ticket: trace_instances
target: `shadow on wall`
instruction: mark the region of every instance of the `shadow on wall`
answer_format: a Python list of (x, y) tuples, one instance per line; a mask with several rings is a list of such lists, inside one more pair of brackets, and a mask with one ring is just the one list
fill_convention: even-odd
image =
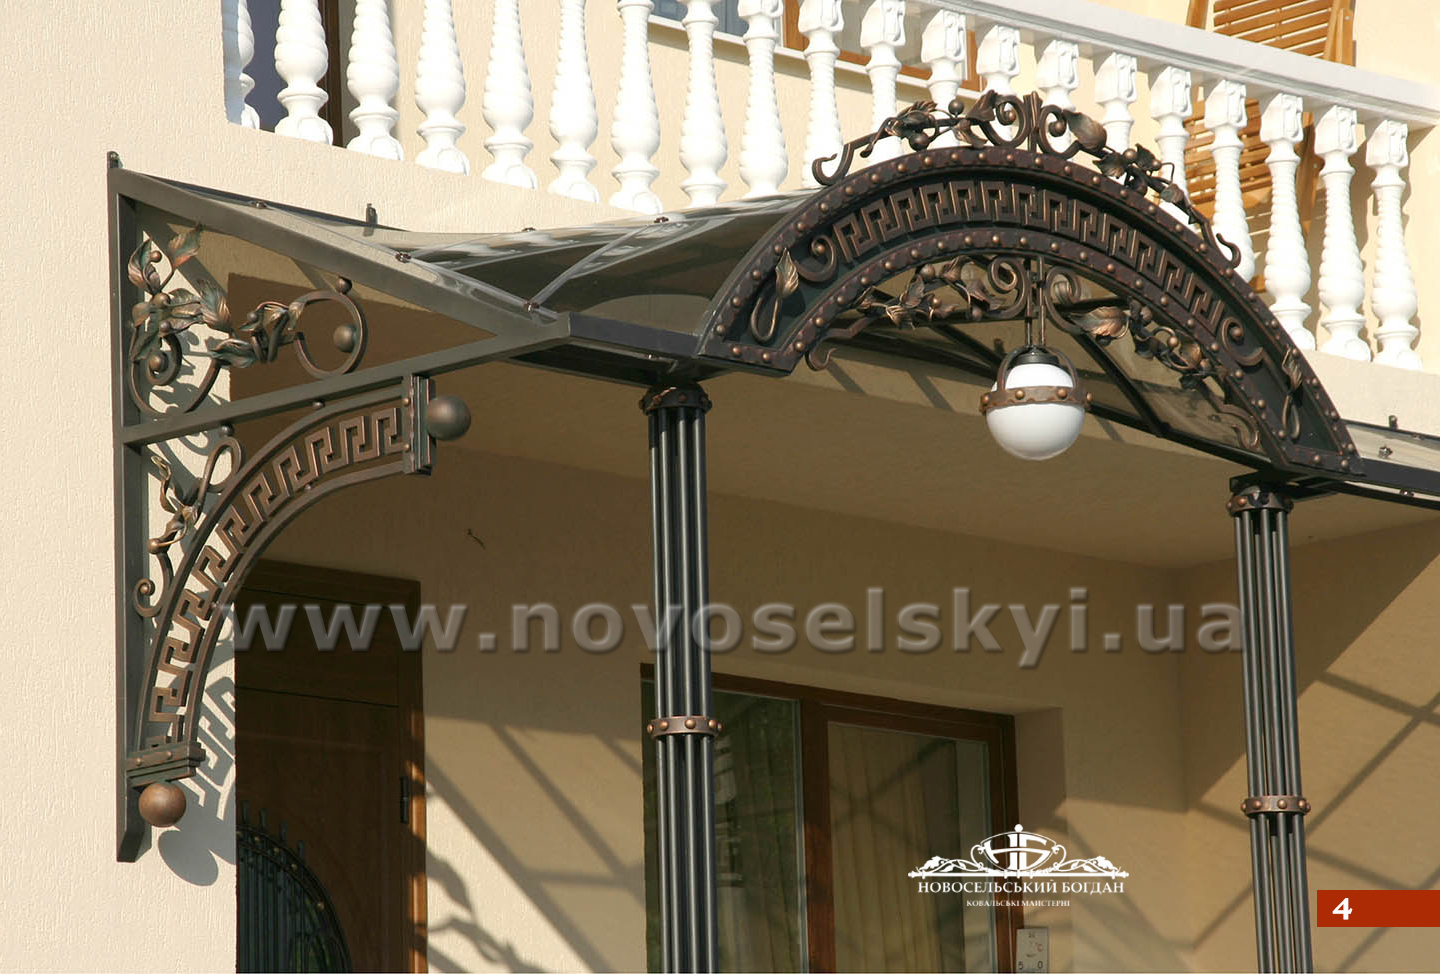
[[(613, 969), (615, 959), (577, 922), (576, 911), (553, 895), (556, 888), (573, 887), (593, 890), (605, 884), (622, 891), (643, 891), (643, 863), (628, 864), (618, 859), (564, 784), (552, 780), (540, 767), (527, 759), (517, 741), (503, 728), (492, 728), (511, 755), (521, 759), (532, 777), (527, 784), (539, 787), (562, 813), (584, 845), (584, 850), (604, 868), (599, 876), (594, 869), (574, 870), (535, 867), (532, 856), (522, 856), (446, 773), (432, 764), (427, 767), (427, 801), (440, 800), (461, 822), (469, 836), (485, 850), (535, 912), (539, 914), (588, 970)], [(477, 909), (468, 891), (476, 882), (431, 850), (427, 862), (428, 880), (432, 890), (429, 960), (433, 970), (464, 971), (468, 966), (434, 945), (446, 939), (440, 935), (450, 931), (464, 938), (481, 958), (496, 969), (515, 971), (539, 971), (551, 965), (524, 956), (513, 941), (500, 941), (483, 926), (484, 903)], [(450, 916), (436, 921), (433, 894), (437, 887), (447, 896)]]
[[(436, 934), (457, 936), (472, 945), (477, 954), (494, 969), (518, 972), (538, 972), (545, 969), (538, 963), (522, 956), (512, 941), (500, 941), (482, 926), (476, 908), (469, 895), (465, 879), (451, 863), (431, 852), (427, 859), (427, 881), (433, 890), (438, 887), (448, 899), (451, 915), (442, 921), (429, 923), (429, 935), (434, 939)], [(467, 966), (437, 947), (433, 939), (426, 948), (430, 969), (448, 972), (466, 971)]]
[[(211, 886), (221, 879), (222, 865), (230, 868), (227, 880), (233, 885), (233, 867), (236, 861), (234, 789), (235, 773), (235, 686), (233, 678), (233, 642), (228, 632), (223, 633), (212, 648), (208, 672), (198, 676), (206, 681), (198, 712), (197, 738), (205, 750), (206, 759), (193, 776), (179, 783), (186, 792), (187, 806), (183, 818), (172, 828), (161, 830), (150, 829), (147, 841), (153, 843), (167, 867), (178, 877), (196, 886)], [(167, 463), (181, 485), (194, 480), (219, 437), (206, 434), (154, 446), (155, 457)], [(152, 476), (148, 482), (153, 505), (148, 526), (150, 537), (161, 535), (169, 516), (159, 509), (159, 480)], [(145, 628), (144, 644), (147, 650), (156, 630), (152, 621)], [(172, 560), (179, 562), (180, 551), (190, 544), (189, 537), (172, 551)], [(159, 239), (164, 239), (165, 227), (146, 228)], [(158, 568), (152, 563), (144, 566), (158, 582)], [(188, 333), (181, 338), (194, 349), (196, 339)], [(217, 471), (222, 477), (229, 472), (222, 465)], [(177, 571), (176, 585), (184, 579)], [(191, 355), (196, 362), (204, 359)]]
[[(1440, 763), (1440, 730), (1440, 661), (1423, 639), (1440, 621), (1440, 525), (1424, 524), (1325, 544), (1298, 546), (1292, 552), (1296, 666), (1303, 782), (1315, 810), (1306, 817), (1311, 909), (1315, 890), (1329, 888), (1433, 888), (1440, 879), (1440, 835), (1425, 826), (1434, 798), (1434, 777), (1420, 769)], [(1208, 945), (1231, 957), (1224, 929), (1252, 925), (1247, 820), (1235, 810), (1245, 784), (1243, 694), (1238, 654), (1235, 666), (1205, 666), (1203, 681), (1190, 670), (1185, 691), (1188, 705), (1197, 700), (1210, 746), (1189, 749), (1187, 793), (1207, 836), (1224, 833), (1225, 857), (1235, 865), (1232, 896), (1203, 924), (1194, 940), (1197, 954), (1217, 961), (1222, 954), (1205, 954)], [(1434, 947), (1412, 942), (1412, 931), (1315, 930), (1316, 967), (1335, 970), (1394, 969), (1433, 958)], [(1203, 586), (1207, 596), (1218, 596), (1233, 567), (1207, 566)], [(1207, 883), (1231, 881), (1212, 872)], [(1397, 850), (1396, 835), (1407, 837)]]
[(233, 868), (236, 863), (234, 781), (235, 684), (231, 675), (233, 663), (232, 645), (228, 638), (217, 642), (212, 659), (212, 677), (207, 683), (198, 735), (208, 759), (182, 786), (186, 788), (188, 805), (184, 816), (176, 826), (159, 832), (155, 843), (162, 859), (175, 875), (196, 886), (210, 886), (219, 881), (223, 866), (229, 868), (229, 880), (233, 883)]
[[(1073, 896), (1070, 909), (1085, 912), (1084, 928), (1087, 935), (1078, 942), (1073, 970), (1116, 971), (1184, 971), (1193, 969), (1186, 957), (1190, 945), (1181, 940), (1167, 936), (1137, 907), (1134, 898), (1124, 895)], [(1070, 834), (1076, 850), (1088, 850), (1094, 847), (1072, 828)], [(1136, 937), (1135, 931), (1147, 931), (1148, 936)], [(1085, 853), (1070, 853), (1074, 856)]]

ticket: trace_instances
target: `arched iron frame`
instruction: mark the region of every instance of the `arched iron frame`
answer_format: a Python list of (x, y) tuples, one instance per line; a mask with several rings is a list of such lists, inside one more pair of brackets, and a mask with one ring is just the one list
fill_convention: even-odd
[(257, 822), (249, 821), (247, 802), (241, 803), (237, 828), (237, 971), (305, 970), (310, 971), (349, 971), (353, 969), (346, 936), (326, 887), (306, 861), (304, 839), (291, 848), (284, 821), (278, 824), (277, 834), (270, 834), (267, 812), (259, 809)]
[[(847, 146), (838, 177), (815, 167), (827, 186), (808, 199), (749, 251), (711, 307), (700, 341), (700, 355), (736, 366), (788, 374), (803, 360), (822, 368), (831, 346), (904, 315), (911, 326), (961, 331), (970, 320), (1006, 320), (1045, 314), (1081, 340), (1105, 370), (1128, 386), (1103, 350), (1112, 341), (1127, 340), (1177, 373), (1183, 385), (1214, 396), (1213, 407), (1236, 424), (1239, 448), (1262, 451), (1269, 467), (1286, 474), (1353, 478), (1363, 472), (1354, 444), (1318, 378), (1254, 289), (1235, 270), (1235, 257), (1202, 216), (1190, 208), (1186, 224), (1171, 214), (1188, 203), (1142, 154), (1112, 152), (1094, 139), (1091, 119), (1039, 104), (1038, 97), (994, 99), (993, 93), (967, 114), (946, 114), (922, 105), (891, 121), (889, 133), (909, 137), (916, 150), (845, 175), (853, 159), (875, 143), (871, 136)], [(874, 300), (871, 288), (899, 274), (974, 261), (1003, 264), (1026, 279), (1001, 297), (1003, 307), (963, 300), (932, 316), (928, 307), (882, 307), (842, 324), (841, 318)], [(1076, 322), (1066, 309), (1067, 276), (1101, 283), (1118, 297), (1112, 316)], [(934, 147), (936, 134), (959, 133), (966, 140), (949, 147)], [(1083, 153), (1097, 158), (1093, 167), (1074, 158)], [(1173, 431), (1155, 428), (1158, 434), (1186, 439)], [(1254, 454), (1235, 457), (1256, 466)]]
[[(970, 106), (918, 104), (815, 168), (823, 188), (800, 202), (736, 266), (694, 335), (579, 315), (484, 306), (486, 338), (377, 367), (364, 362), (367, 323), (347, 284), (352, 278), (464, 321), (463, 298), (424, 291), (400, 269), (355, 266), (352, 254), (273, 227), (256, 228), (222, 207), (205, 211), (202, 222), (335, 273), (330, 285), (285, 304), (266, 301), (237, 326), (220, 291), (171, 287), (171, 273), (199, 244), (185, 233), (166, 244), (139, 236), (135, 200), (180, 214), (206, 205), (157, 180), (126, 173), (111, 159), (112, 370), (115, 456), (119, 859), (134, 860), (144, 844), (139, 797), (153, 786), (152, 821), (174, 815), (172, 782), (191, 775), (205, 756), (196, 733), (204, 680), (225, 607), (254, 559), (291, 517), (333, 490), (380, 477), (430, 472), (438, 440), (459, 434), (469, 422), (462, 403), (433, 398), (432, 376), (500, 358), (648, 385), (641, 402), (650, 430), (656, 619), (671, 605), (700, 606), (708, 599), (705, 423), (711, 403), (699, 381), (738, 368), (785, 376), (803, 361), (823, 369), (834, 346), (898, 325), (933, 329), (963, 345), (965, 322), (1049, 318), (1077, 340), (1116, 381), (1154, 432), (1256, 467), (1256, 475), (1232, 482), (1243, 630), (1249, 796), (1259, 964), (1263, 971), (1310, 967), (1303, 819), (1310, 806), (1300, 787), (1286, 521), (1292, 499), (1367, 482), (1403, 489), (1410, 468), (1360, 456), (1322, 385), (1261, 299), (1235, 271), (1235, 256), (1144, 149), (1113, 151), (1095, 121), (1024, 98), (989, 94)], [(716, 966), (713, 745), (720, 728), (712, 714), (707, 635), (683, 624), (662, 636), (656, 664), (657, 714), (645, 727), (658, 751), (664, 965), (670, 970), (706, 970)], [(1169, 428), (1147, 409), (1105, 350), (1116, 340), (1161, 363), (1230, 426), (1231, 447)], [(248, 368), (296, 354), (314, 381), (225, 404), (205, 396), (222, 369)], [(313, 366), (301, 320), (314, 302), (335, 302), (350, 318), (332, 337), (343, 364), (327, 372)], [(192, 323), (228, 336), (208, 347), (200, 381), (154, 408), (149, 392), (175, 383)], [(213, 437), (203, 474), (192, 478), (155, 462), (154, 446), (198, 433)], [(232, 424), (301, 407), (310, 410), (248, 458), (241, 457)], [(914, 151), (849, 172), (883, 137), (898, 137)], [(152, 475), (171, 520), (156, 537), (145, 530)], [(1102, 285), (1115, 299), (1104, 307), (1077, 303), (1081, 279)], [(912, 276), (902, 296), (874, 289), (904, 273)], [(978, 292), (961, 284), (966, 267), (982, 275)]]

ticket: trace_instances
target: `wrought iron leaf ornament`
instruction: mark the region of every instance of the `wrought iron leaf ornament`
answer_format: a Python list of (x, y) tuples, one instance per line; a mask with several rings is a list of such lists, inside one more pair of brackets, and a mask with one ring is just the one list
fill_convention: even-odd
[(1136, 354), (1143, 358), (1154, 359), (1179, 374), (1181, 387), (1199, 393), (1213, 411), (1213, 416), (1233, 428), (1238, 443), (1244, 448), (1254, 450), (1260, 447), (1260, 429), (1252, 415), (1233, 402), (1219, 372), (1198, 341), (1172, 326), (1156, 323), (1151, 309), (1135, 301), (1131, 301), (1125, 313), (1126, 328), (1131, 336)]
[(1305, 380), (1302, 355), (1296, 348), (1289, 348), (1286, 352), (1281, 364), (1281, 369), (1286, 378), (1286, 392), (1281, 411), (1282, 425), (1291, 440), (1299, 437), (1301, 429), (1301, 420), (1298, 400), (1303, 389)]
[(153, 356), (164, 356), (159, 346), (168, 336), (185, 331), (202, 317), (200, 297), (188, 289), (178, 288), (169, 292), (164, 291), (181, 266), (198, 252), (199, 227), (178, 234), (168, 245), (168, 269), (162, 276), (159, 266), (166, 254), (155, 245), (142, 243), (131, 256), (128, 265), (128, 275), (132, 283), (147, 292), (149, 299), (137, 303), (132, 309), (132, 319), (135, 329), (130, 348), (131, 360), (137, 362), (144, 361)]
[[(151, 454), (151, 461), (160, 479), (160, 503), (163, 510), (171, 515), (160, 534), (148, 541), (145, 549), (157, 562), (160, 574), (159, 585), (151, 578), (141, 578), (132, 591), (132, 603), (136, 612), (146, 618), (155, 617), (170, 592), (174, 577), (171, 549), (191, 534), (204, 516), (207, 497), (226, 488), (244, 461), (243, 450), (239, 442), (227, 431), (208, 453), (202, 474), (194, 484), (181, 484), (167, 459)], [(228, 464), (228, 471), (217, 479), (217, 467), (223, 462)]]
[[(132, 306), (128, 354), (127, 384), (132, 402), (146, 415), (159, 416), (167, 412), (153, 405), (151, 393), (163, 388), (180, 413), (195, 409), (209, 394), (222, 368), (242, 368), (275, 360), (281, 348), (292, 344), (303, 367), (316, 379), (351, 372), (361, 363), (367, 341), (367, 326), (362, 310), (349, 294), (351, 282), (340, 277), (334, 289), (313, 290), (286, 304), (267, 300), (251, 311), (237, 328), (233, 323), (226, 293), (215, 281), (201, 277), (196, 284), (197, 292), (184, 287), (169, 288), (180, 267), (199, 252), (202, 229), (197, 226), (178, 233), (163, 249), (153, 240), (142, 241), (127, 263), (128, 279), (146, 295)], [(321, 301), (340, 305), (348, 320), (335, 329), (330, 339), (344, 357), (338, 366), (322, 369), (311, 357), (300, 322), (306, 308)], [(180, 337), (198, 323), (222, 337), (198, 350), (211, 361), (204, 371), (182, 388), (180, 382), (187, 349)]]
[(1098, 307), (1076, 314), (1071, 320), (1079, 329), (1103, 347), (1116, 338), (1123, 337), (1129, 330), (1129, 316), (1126, 310), (1112, 304)]
[(760, 320), (761, 309), (758, 305), (751, 314), (751, 332), (761, 341), (770, 341), (773, 337), (784, 300), (798, 290), (800, 281), (798, 269), (793, 259), (787, 251), (781, 255), (775, 271), (774, 300), (768, 304), (768, 314), (765, 321)]

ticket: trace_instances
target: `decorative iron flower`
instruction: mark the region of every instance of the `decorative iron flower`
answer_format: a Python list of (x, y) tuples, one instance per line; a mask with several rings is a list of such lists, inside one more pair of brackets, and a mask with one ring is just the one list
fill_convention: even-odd
[[(152, 241), (144, 242), (132, 253), (127, 266), (128, 276), (132, 283), (146, 292), (147, 298), (132, 306), (131, 319), (134, 330), (130, 347), (131, 361), (146, 362), (153, 373), (163, 372), (169, 357), (159, 344), (168, 337), (185, 331), (205, 316), (201, 297), (187, 288), (166, 289), (179, 267), (195, 255), (199, 247), (199, 226), (178, 233), (163, 250)], [(163, 259), (168, 263), (169, 270), (162, 275), (158, 266)]]
[(1125, 309), (1117, 305), (1103, 305), (1074, 316), (1069, 319), (1098, 344), (1103, 347), (1115, 339), (1124, 336), (1129, 328), (1129, 315)]
[(233, 337), (222, 340), (205, 353), (231, 367), (244, 368), (259, 362), (273, 361), (279, 348), (295, 339), (291, 327), (295, 308), (271, 301), (262, 303), (250, 312), (238, 330), (232, 331), (227, 320), (223, 331), (231, 332)]

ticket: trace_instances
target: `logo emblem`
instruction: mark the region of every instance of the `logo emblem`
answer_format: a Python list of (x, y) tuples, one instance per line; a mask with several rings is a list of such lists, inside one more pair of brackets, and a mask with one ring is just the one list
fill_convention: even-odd
[(1013, 832), (1001, 833), (987, 839), (976, 847), (982, 854), (976, 858), (992, 868), (1007, 874), (1020, 874), (1038, 869), (1046, 862), (1053, 858), (1057, 849), (1063, 858), (1064, 850), (1047, 837), (1024, 831), (1018, 824)]
[(995, 877), (1008, 878), (1059, 877), (1125, 878), (1129, 876), (1103, 856), (1081, 859), (1068, 859), (1064, 846), (1040, 834), (1026, 831), (1018, 823), (1013, 830), (992, 836), (972, 847), (969, 859), (933, 857), (918, 869), (908, 873), (911, 878), (935, 878)]

